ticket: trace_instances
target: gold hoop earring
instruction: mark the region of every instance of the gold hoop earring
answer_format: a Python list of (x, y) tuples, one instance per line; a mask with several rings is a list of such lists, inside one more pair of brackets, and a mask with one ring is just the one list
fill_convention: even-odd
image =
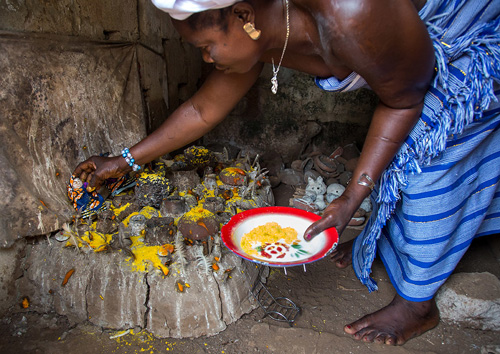
[(248, 22), (244, 24), (243, 28), (252, 40), (257, 40), (260, 38), (261, 32), (260, 30), (256, 29), (253, 23), (249, 22)]

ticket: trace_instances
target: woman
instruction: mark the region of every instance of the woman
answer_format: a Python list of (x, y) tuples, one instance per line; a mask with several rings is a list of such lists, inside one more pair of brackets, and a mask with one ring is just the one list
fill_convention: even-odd
[(367, 0), (153, 0), (156, 6), (170, 14), (176, 29), (185, 40), (200, 48), (204, 61), (214, 64), (215, 69), (197, 93), (177, 109), (161, 127), (121, 156), (109, 158), (93, 157), (78, 166), (74, 174), (98, 187), (108, 178), (118, 177), (162, 155), (179, 148), (199, 138), (222, 121), (256, 81), (265, 63), (273, 63), (272, 90), (279, 90), (277, 74), (281, 65), (316, 76), (318, 85), (326, 90), (343, 91), (368, 85), (381, 99), (374, 113), (358, 165), (344, 194), (329, 205), (321, 219), (306, 230), (305, 238), (309, 240), (325, 229), (334, 227), (341, 233), (365, 197), (371, 195), (377, 206), (366, 228), (354, 243), (341, 245), (332, 256), (341, 268), (352, 262), (357, 275), (370, 291), (376, 289), (375, 282), (368, 276), (377, 248), (397, 292), (390, 305), (343, 328), (356, 339), (396, 345), (434, 327), (440, 320), (433, 296), (452, 271), (474, 237), (500, 232), (499, 137), (500, 115), (489, 105), (493, 98), (493, 80), (500, 81), (499, 19), (500, 1), (388, 0), (371, 1)]

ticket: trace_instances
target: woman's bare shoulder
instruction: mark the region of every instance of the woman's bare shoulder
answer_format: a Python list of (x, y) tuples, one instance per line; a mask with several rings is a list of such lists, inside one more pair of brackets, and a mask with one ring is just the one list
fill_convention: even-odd
[(391, 15), (396, 15), (400, 18), (395, 18), (391, 21), (404, 21), (403, 15), (409, 10), (416, 13), (425, 4), (426, 0), (290, 0), (297, 6), (306, 9), (316, 20), (318, 26), (323, 28), (325, 32), (333, 36), (339, 35), (343, 37), (351, 35), (355, 35), (363, 30), (371, 31), (373, 27), (388, 25), (387, 20), (391, 18)]
[(320, 19), (322, 18), (329, 23), (340, 20), (349, 19), (364, 14), (369, 14), (374, 2), (369, 0), (291, 0), (294, 5), (308, 10), (315, 18)]
[(340, 63), (361, 75), (386, 104), (391, 107), (409, 107), (420, 101), (434, 72), (434, 52), (427, 28), (418, 15), (418, 9), (414, 2), (406, 0), (294, 0), (299, 2), (308, 9), (316, 21), (322, 44), (326, 54), (337, 59)]

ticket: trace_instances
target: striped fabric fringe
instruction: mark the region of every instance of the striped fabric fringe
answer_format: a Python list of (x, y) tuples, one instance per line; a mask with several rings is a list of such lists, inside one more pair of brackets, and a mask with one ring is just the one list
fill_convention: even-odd
[(425, 97), (425, 105), (420, 119), (391, 163), (380, 178), (378, 189), (376, 218), (367, 226), (363, 241), (363, 265), (359, 275), (360, 281), (367, 286), (370, 292), (377, 289), (376, 283), (370, 276), (372, 264), (376, 254), (376, 245), (382, 229), (391, 217), (400, 198), (400, 190), (407, 185), (407, 176), (412, 173), (421, 173), (420, 166), (427, 164), (432, 159), (445, 150), (447, 138), (450, 134), (460, 134), (468, 124), (482, 117), (482, 113), (489, 105), (492, 100), (496, 100), (493, 90), (493, 80), (500, 82), (500, 17), (485, 23), (483, 18), (489, 14), (499, 14), (500, 2), (480, 0), (466, 1), (429, 0), (420, 13), (422, 20), (426, 23), (434, 45), (437, 71), (433, 84)]

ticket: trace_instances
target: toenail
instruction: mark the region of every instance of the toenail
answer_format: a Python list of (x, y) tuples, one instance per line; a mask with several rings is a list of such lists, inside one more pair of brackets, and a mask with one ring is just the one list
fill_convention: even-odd
[(311, 239), (311, 235), (310, 234), (306, 234), (308, 235), (305, 235), (304, 239), (305, 237), (305, 240), (309, 241)]
[(347, 330), (348, 329), (351, 329), (353, 327), (350, 325), (346, 325)]

